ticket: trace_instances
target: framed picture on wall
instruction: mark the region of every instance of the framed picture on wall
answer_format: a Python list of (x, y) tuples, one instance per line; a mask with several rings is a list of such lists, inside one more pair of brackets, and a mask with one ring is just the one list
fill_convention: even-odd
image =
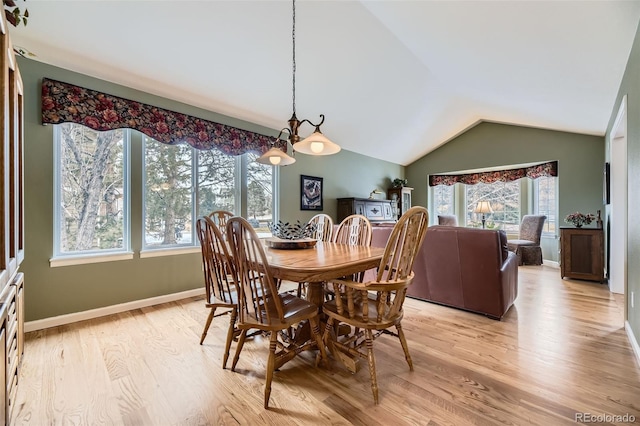
[(301, 201), (300, 210), (323, 210), (323, 178), (303, 175), (301, 175)]
[(610, 204), (610, 163), (606, 161), (604, 169), (603, 184), (603, 203), (606, 205)]

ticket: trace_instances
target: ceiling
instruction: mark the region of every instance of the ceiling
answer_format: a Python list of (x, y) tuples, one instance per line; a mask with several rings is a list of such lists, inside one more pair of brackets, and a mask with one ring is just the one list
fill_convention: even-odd
[[(480, 121), (485, 120), (597, 135), (605, 132), (640, 18), (640, 1), (296, 1), (296, 107), (298, 118), (317, 122), (321, 113), (327, 117), (322, 132), (345, 149), (406, 166)], [(36, 55), (33, 59), (279, 130), (286, 125), (292, 111), (292, 5), (290, 1), (47, 1), (29, 0), (29, 25), (10, 29), (13, 43)], [(314, 129), (304, 124), (300, 132), (304, 137)]]

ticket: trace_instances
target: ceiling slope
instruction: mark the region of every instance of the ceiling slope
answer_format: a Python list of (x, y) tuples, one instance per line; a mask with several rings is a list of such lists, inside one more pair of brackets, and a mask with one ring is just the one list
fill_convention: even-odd
[[(411, 163), (480, 120), (486, 120), (597, 135), (604, 134), (640, 18), (640, 1), (311, 1), (299, 0), (296, 4), (296, 106), (298, 117), (317, 121), (321, 113), (327, 117), (322, 131), (345, 149), (403, 165)], [(291, 3), (287, 1), (31, 1), (27, 3), (31, 17), (27, 27), (10, 28), (14, 44), (33, 52), (37, 60), (279, 130), (292, 113)], [(310, 133), (313, 129), (305, 124), (301, 133)]]

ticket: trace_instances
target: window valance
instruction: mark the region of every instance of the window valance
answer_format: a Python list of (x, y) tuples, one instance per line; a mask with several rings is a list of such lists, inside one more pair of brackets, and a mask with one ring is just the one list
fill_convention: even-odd
[[(107, 94), (97, 91), (50, 79), (44, 78), (42, 84), (42, 124), (55, 124), (70, 122), (84, 125), (96, 131), (106, 131), (121, 128), (129, 128), (137, 130), (162, 143), (173, 145), (181, 143), (186, 143), (201, 151), (216, 148), (229, 155), (239, 155), (251, 151), (263, 153), (273, 146), (274, 138), (226, 125)], [(277, 141), (274, 145), (282, 149), (286, 146), (286, 141)]]
[(541, 177), (557, 177), (558, 173), (558, 161), (552, 161), (526, 167), (493, 171), (463, 174), (455, 174), (429, 175), (429, 186), (446, 185), (453, 185), (457, 183), (472, 185), (480, 183), (509, 182), (517, 180), (524, 177), (535, 179)]

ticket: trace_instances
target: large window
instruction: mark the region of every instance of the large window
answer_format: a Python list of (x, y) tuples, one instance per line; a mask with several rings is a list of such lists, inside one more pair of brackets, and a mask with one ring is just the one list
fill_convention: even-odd
[(259, 232), (268, 232), (267, 222), (272, 221), (273, 167), (254, 162), (257, 155), (250, 153), (240, 156), (229, 156), (217, 150), (198, 151), (187, 145), (178, 145), (172, 146), (159, 143), (151, 138), (145, 137), (144, 145), (145, 155), (145, 192), (144, 203), (145, 217), (144, 248), (151, 249), (187, 245), (195, 245), (196, 239), (193, 224), (198, 216), (206, 215), (215, 210), (225, 210), (235, 213), (244, 210), (249, 221)]
[(128, 224), (128, 189), (127, 168), (129, 145), (129, 132), (125, 130), (98, 132), (77, 124), (68, 123), (55, 126), (54, 132), (55, 144), (55, 168), (54, 215), (55, 225), (54, 256), (97, 252), (129, 251)]
[[(54, 257), (117, 252), (130, 252), (132, 246), (147, 249), (190, 247), (198, 246), (193, 224), (198, 216), (207, 214), (214, 210), (227, 210), (246, 217), (261, 234), (268, 233), (267, 223), (273, 221), (273, 200), (274, 188), (273, 167), (255, 163), (256, 155), (251, 153), (240, 156), (229, 156), (218, 150), (196, 150), (188, 145), (168, 145), (160, 143), (136, 131), (122, 130), (98, 132), (78, 124), (61, 124), (54, 127), (55, 159), (55, 198)], [(130, 229), (129, 198), (142, 201), (142, 229), (132, 233)], [(130, 188), (129, 169), (142, 171), (142, 185)], [(128, 155), (134, 149), (143, 155)]]
[(192, 176), (193, 148), (187, 145), (167, 145), (159, 143), (149, 138), (145, 138), (144, 150), (145, 154), (144, 168), (145, 172), (144, 199), (144, 248), (163, 246), (186, 245), (193, 245), (192, 230), (192, 217), (193, 193)]
[(264, 235), (270, 232), (268, 228), (268, 222), (273, 222), (273, 201), (274, 197), (273, 190), (273, 179), (272, 172), (273, 168), (256, 162), (258, 155), (251, 153), (247, 155), (248, 159), (247, 169), (247, 217), (260, 235)]
[(520, 184), (518, 180), (512, 182), (497, 182), (490, 184), (479, 183), (475, 185), (465, 185), (466, 193), (466, 207), (465, 216), (467, 226), (481, 226), (482, 213), (474, 213), (479, 202), (488, 201), (494, 213), (485, 213), (486, 223), (486, 228), (502, 229), (508, 232), (518, 232), (520, 220)]
[(454, 185), (439, 185), (434, 187), (433, 188), (433, 205), (434, 219), (436, 219), (438, 215), (455, 215), (454, 206)]
[(224, 154), (216, 149), (203, 151), (194, 149), (187, 145), (165, 145), (145, 136), (145, 197), (144, 202), (145, 218), (144, 249), (191, 245), (197, 241), (193, 225), (199, 216), (206, 215), (215, 210), (226, 210), (237, 214), (242, 210), (251, 224), (261, 233), (268, 232), (268, 222), (273, 221), (273, 167), (254, 162), (258, 155), (250, 153), (240, 156), (232, 156)]
[[(526, 214), (543, 214), (548, 217), (545, 223), (544, 234), (555, 234), (557, 223), (557, 177), (541, 177), (533, 180), (526, 178), (510, 182), (497, 182), (490, 184), (479, 183), (475, 185), (467, 185), (459, 183), (450, 186), (442, 185), (430, 187), (430, 206), (435, 224), (437, 215), (442, 214), (454, 214), (468, 227), (482, 227), (482, 214), (474, 212), (480, 201), (488, 201), (494, 213), (485, 213), (486, 228), (493, 229), (502, 229), (511, 234), (518, 234), (521, 217)], [(461, 205), (456, 205), (453, 200), (459, 200)], [(533, 204), (526, 202), (531, 196)]]
[(557, 209), (557, 178), (553, 177), (542, 177), (534, 180), (534, 208), (535, 214), (548, 216), (544, 224), (543, 233), (555, 235), (557, 224), (557, 219), (556, 215)]

